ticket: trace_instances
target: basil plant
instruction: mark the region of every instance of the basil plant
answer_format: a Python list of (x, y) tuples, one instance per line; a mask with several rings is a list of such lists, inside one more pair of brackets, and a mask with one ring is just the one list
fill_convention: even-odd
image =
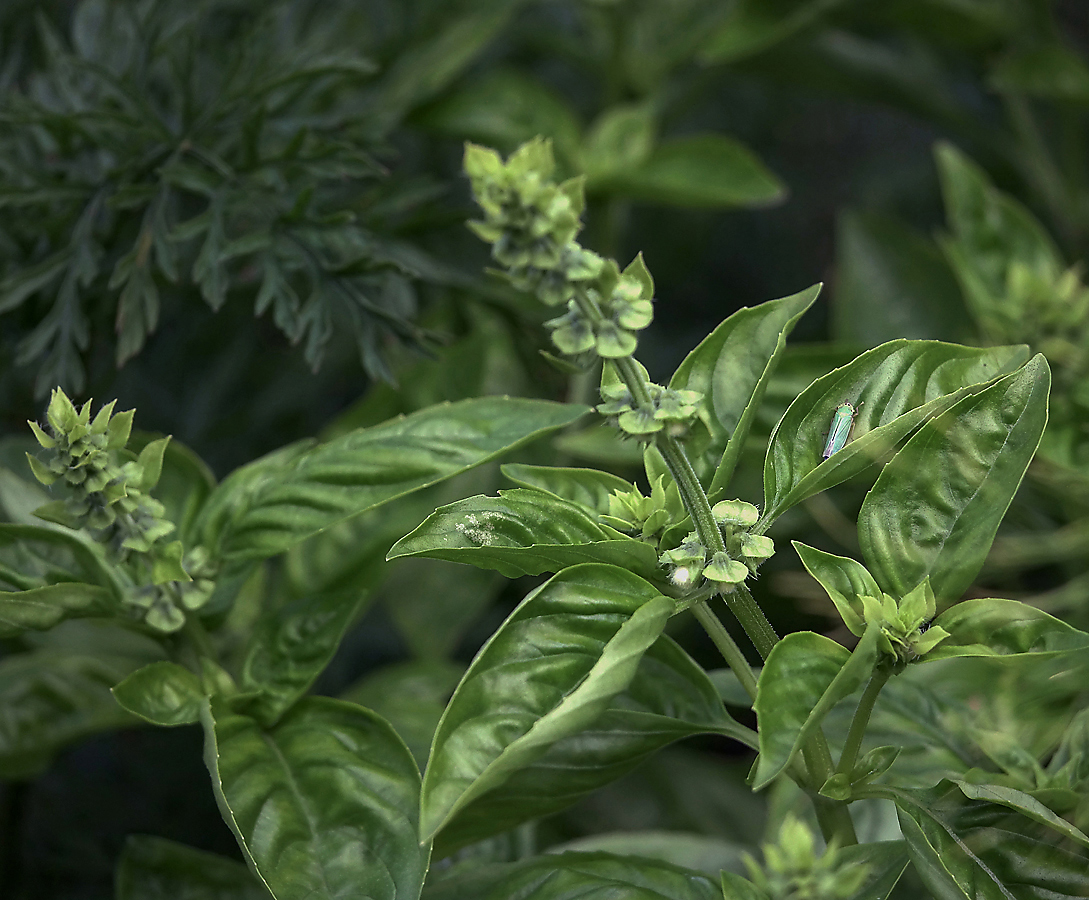
[[(1017, 599), (967, 596), (1044, 433), (1051, 376), (1046, 359), (1019, 346), (970, 347), (932, 341), (892, 340), (815, 380), (790, 403), (763, 450), (763, 502), (745, 496), (737, 473), (791, 330), (816, 300), (820, 286), (733, 313), (691, 351), (666, 384), (653, 383), (634, 353), (655, 312), (653, 278), (640, 256), (624, 267), (581, 246), (582, 181), (556, 181), (550, 144), (534, 139), (509, 157), (469, 144), (464, 163), (483, 216), (470, 227), (491, 246), (498, 275), (552, 310), (546, 322), (559, 366), (600, 375), (598, 414), (639, 450), (647, 478), (636, 483), (604, 470), (512, 462), (501, 467), (512, 488), (434, 506), (434, 485), (590, 416), (586, 406), (504, 397), (465, 399), (315, 442), (293, 443), (214, 482), (198, 458), (175, 443), (132, 436), (132, 414), (76, 405), (55, 391), (29, 463), (37, 483), (5, 490), (0, 628), (21, 649), (0, 664), (72, 672), (80, 667), (48, 642), (48, 632), (90, 623), (127, 635), (129, 650), (94, 672), (113, 693), (75, 732), (47, 707), (0, 745), (5, 775), (25, 775), (67, 740), (138, 719), (161, 726), (201, 723), (210, 783), (245, 865), (154, 837), (132, 838), (117, 867), (119, 900), (164, 896), (461, 900), (556, 900), (579, 897), (754, 900), (878, 898), (1060, 898), (1089, 896), (1089, 720), (1083, 710), (1089, 635)], [(339, 699), (308, 693), (381, 576), (388, 559), (430, 557), (538, 582), (437, 697), (434, 717), (412, 716), (377, 685)], [(735, 744), (753, 757), (747, 788), (771, 792), (774, 826), (741, 842), (724, 835), (630, 831), (544, 846), (532, 826), (602, 790), (681, 739), (702, 734)], [(796, 555), (842, 619), (844, 643), (808, 630), (778, 635), (750, 587), (775, 554)], [(780, 517), (821, 492), (868, 472), (872, 484), (857, 515), (858, 560), (778, 538)], [(1048, 718), (1005, 730), (974, 715), (991, 687), (1048, 684)], [(705, 669), (667, 631), (689, 616), (706, 632), (722, 663)], [(460, 604), (458, 586), (431, 586)]]

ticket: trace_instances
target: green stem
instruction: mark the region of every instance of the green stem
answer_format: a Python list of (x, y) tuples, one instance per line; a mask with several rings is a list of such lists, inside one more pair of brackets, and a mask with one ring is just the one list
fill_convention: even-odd
[(863, 738), (877, 698), (892, 673), (891, 667), (882, 666), (874, 671), (860, 700), (851, 723), (836, 772), (849, 776), (856, 762)]
[(840, 847), (858, 844), (857, 837), (847, 804), (842, 801), (831, 800), (816, 793), (833, 773), (830, 753), (822, 732), (818, 730), (816, 734), (820, 740), (814, 740), (814, 735), (802, 746), (802, 754), (809, 776), (812, 790), (811, 795), (820, 828), (826, 841), (836, 840)]
[(705, 600), (699, 600), (691, 607), (693, 614), (714, 643), (750, 698), (755, 700), (757, 680), (740, 649)]
[[(660, 433), (654, 440), (672, 476), (701, 543), (712, 554), (726, 550), (722, 535), (714, 518), (708, 498), (681, 444), (676, 438)], [(746, 586), (742, 584), (722, 596), (763, 659), (767, 658), (779, 638)], [(740, 651), (703, 600), (692, 605), (694, 613), (750, 695), (755, 698), (756, 679)], [(857, 839), (846, 803), (822, 797), (814, 793), (814, 803), (825, 840), (837, 839), (841, 846), (856, 844)], [(806, 741), (802, 749), (811, 782), (819, 789), (833, 772), (830, 752), (824, 734), (818, 729)], [(646, 378), (630, 356), (612, 360), (637, 406), (650, 406), (651, 400)], [(604, 315), (586, 291), (579, 291), (574, 298), (584, 316), (594, 323), (604, 321)]]
[[(198, 660), (198, 666), (200, 658), (206, 658), (212, 661), (217, 661), (217, 656), (209, 636), (203, 625), (195, 615), (187, 615), (182, 631), (190, 643)], [(199, 667), (196, 674), (200, 675)]]

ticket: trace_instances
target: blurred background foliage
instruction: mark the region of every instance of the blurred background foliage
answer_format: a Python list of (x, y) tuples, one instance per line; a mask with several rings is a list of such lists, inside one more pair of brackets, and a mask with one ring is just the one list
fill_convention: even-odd
[[(537, 352), (546, 346), (541, 312), (484, 271), (487, 251), (463, 226), (473, 214), (460, 170), (462, 142), (473, 139), (507, 151), (538, 133), (551, 137), (563, 172), (587, 177), (587, 246), (625, 262), (641, 249), (657, 282), (657, 314), (639, 356), (660, 381), (708, 331), (737, 308), (827, 282), (770, 389), (743, 473), (758, 501), (761, 445), (784, 408), (811, 380), (866, 348), (896, 337), (1027, 344), (1047, 355), (1056, 378), (1046, 442), (1004, 526), (978, 592), (1029, 599), (1085, 629), (1089, 616), (1089, 295), (1083, 281), (1089, 234), (1089, 11), (1077, 0), (553, 0), (10, 0), (0, 5), (0, 388), (4, 462), (15, 471), (26, 419), (38, 417), (51, 386), (137, 408), (140, 428), (169, 433), (195, 450), (218, 475), (303, 435), (339, 433), (441, 400), (498, 392), (589, 399), (594, 378), (558, 372)], [(353, 631), (318, 688), (371, 704), (393, 720), (419, 754), (463, 664), (522, 590), (488, 574), (421, 560), (376, 575), (373, 560), (437, 504), (502, 483), (489, 469), (293, 551), (273, 573), (282, 599), (351, 584), (376, 588), (364, 626)], [(0, 870), (35, 885), (37, 897), (102, 896), (122, 834), (141, 829), (228, 853), (234, 845), (216, 815), (196, 756), (166, 733), (131, 732), (70, 751), (41, 779), (6, 788), (0, 808)], [(735, 772), (706, 766), (708, 748), (684, 746), (632, 782), (608, 789), (548, 826), (553, 840), (580, 840), (586, 833), (648, 826), (728, 836), (738, 809), (755, 804)], [(763, 604), (781, 628), (831, 628), (832, 608), (788, 553), (777, 556), (758, 586)], [(853, 524), (866, 479), (784, 516), (775, 540), (797, 537), (837, 552), (857, 551)], [(537, 451), (534, 461), (605, 465), (634, 478), (633, 449), (590, 427)], [(127, 812), (102, 800), (121, 778), (147, 802)], [(124, 760), (168, 754), (175, 778), (128, 767)], [(516, 853), (517, 837), (482, 852)], [(0, 671), (0, 696), (19, 680)], [(778, 797), (769, 814), (781, 816), (791, 800)]]

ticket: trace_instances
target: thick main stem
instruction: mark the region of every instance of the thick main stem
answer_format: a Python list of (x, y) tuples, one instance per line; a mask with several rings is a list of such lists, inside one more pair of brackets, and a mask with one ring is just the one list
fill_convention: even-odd
[[(699, 481), (682, 445), (675, 437), (659, 433), (655, 441), (677, 487), (701, 544), (712, 554), (726, 550), (722, 535), (714, 518), (707, 495)], [(820, 827), (826, 840), (836, 839), (840, 846), (856, 844), (857, 839), (847, 805), (815, 794), (833, 772), (830, 752), (824, 734), (818, 728), (803, 745), (802, 752), (814, 789), (813, 798)], [(742, 584), (723, 595), (729, 608), (737, 618), (762, 658), (766, 659), (779, 638), (746, 586)], [(751, 697), (756, 698), (756, 679), (742, 653), (704, 600), (693, 605), (693, 611)], [(637, 406), (649, 407), (652, 400), (646, 379), (630, 356), (612, 360)], [(587, 319), (596, 323), (605, 320), (602, 312), (589, 296), (580, 292), (575, 301)]]

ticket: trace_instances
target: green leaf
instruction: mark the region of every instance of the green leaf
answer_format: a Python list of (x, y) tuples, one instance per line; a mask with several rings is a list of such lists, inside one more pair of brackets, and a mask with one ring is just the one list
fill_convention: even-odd
[(675, 606), (639, 577), (613, 566), (589, 564), (565, 569), (528, 596), (497, 631), (474, 660), (450, 702), (437, 731), (421, 794), (421, 835), (431, 838), (461, 809), (543, 755), (551, 745), (590, 726), (634, 677), (641, 656), (660, 634)]
[(516, 7), (510, 0), (480, 0), (470, 8), (455, 6), (437, 21), (431, 16), (430, 28), (420, 30), (413, 35), (414, 41), (400, 51), (378, 86), (380, 97), (369, 107), (374, 111), (375, 121), (371, 126), (377, 134), (382, 134), (398, 122), (405, 113), (422, 102), (435, 96), (478, 57), (506, 24)]
[(0, 662), (0, 777), (11, 779), (26, 778), (48, 767), (54, 754), (67, 745), (97, 732), (133, 725), (136, 720), (118, 706), (110, 692), (112, 686), (129, 674), (135, 664), (123, 656), (105, 657), (66, 650), (38, 650), (10, 656)]
[(722, 893), (725, 900), (768, 900), (767, 895), (746, 879), (739, 875), (734, 873), (723, 871), (721, 876)]
[(1031, 271), (1057, 275), (1065, 269), (1061, 254), (1047, 231), (1022, 204), (995, 188), (984, 171), (952, 145), (940, 143), (935, 150), (948, 222), (955, 240), (945, 241), (944, 248), (960, 283), (970, 310), (986, 332), (998, 334), (1021, 323), (1019, 319), (1010, 319), (1007, 298), (1007, 274), (1012, 264), (1019, 264)]
[(491, 71), (415, 115), (412, 122), (428, 130), (494, 147), (506, 153), (539, 135), (552, 140), (558, 154), (571, 162), (579, 150), (581, 128), (576, 116), (564, 99), (539, 81), (516, 69), (503, 68)]
[(834, 334), (840, 340), (872, 347), (896, 338), (960, 340), (970, 336), (965, 333), (969, 322), (960, 288), (948, 263), (933, 239), (912, 229), (895, 219), (868, 213), (846, 212), (838, 218), (836, 241), (836, 288), (833, 308)]
[(727, 318), (684, 359), (670, 380), (669, 388), (697, 391), (703, 395), (700, 418), (711, 436), (706, 452), (717, 466), (709, 491), (710, 498), (717, 499), (727, 487), (769, 382), (786, 345), (786, 339), (796, 323), (815, 301), (820, 291), (819, 284), (797, 294), (739, 310)]
[(757, 685), (757, 696), (753, 707), (757, 715), (760, 751), (753, 783), (754, 791), (764, 788), (787, 767), (802, 744), (837, 702), (855, 691), (872, 674), (876, 661), (880, 627), (868, 626), (865, 634), (852, 653), (831, 640), (810, 632), (798, 632), (788, 635), (777, 643), (766, 660)]
[(520, 900), (659, 900), (723, 900), (718, 881), (700, 873), (659, 862), (598, 852), (551, 854), (514, 863), (483, 866), (446, 877), (428, 885), (423, 900), (509, 900), (516, 897)]
[(160, 661), (147, 665), (128, 676), (111, 689), (114, 697), (121, 707), (153, 724), (164, 726), (172, 726), (199, 722), (201, 708), (206, 696), (199, 677), (188, 669), (175, 663)]
[(1058, 43), (1016, 50), (998, 61), (991, 70), (990, 79), (991, 86), (1000, 91), (1059, 100), (1066, 100), (1084, 103), (1089, 100), (1089, 70), (1082, 56)]
[(64, 620), (71, 618), (107, 615), (114, 611), (113, 597), (110, 591), (100, 586), (73, 582), (62, 583), (16, 592), (0, 592), (0, 638), (17, 636), (28, 629), (42, 631), (52, 628)]
[(763, 206), (778, 202), (786, 196), (786, 186), (748, 148), (735, 139), (720, 134), (700, 134), (662, 141), (647, 160), (637, 167), (613, 174), (608, 181), (609, 189), (643, 202), (694, 208), (712, 209)]
[(429, 847), (417, 842), (419, 773), (408, 750), (385, 720), (361, 707), (328, 698), (304, 698), (272, 729), (266, 730), (250, 717), (231, 712), (225, 701), (211, 700), (202, 713), (206, 737), (205, 759), (222, 813), (254, 871), (279, 900), (339, 900), (350, 897), (371, 900), (413, 900), (418, 897), (428, 863)]
[(591, 513), (607, 513), (609, 508), (609, 497), (616, 492), (629, 493), (633, 485), (626, 480), (608, 472), (585, 468), (538, 466), (522, 464), (503, 464), (500, 469), (503, 475), (518, 486), (547, 492), (567, 501), (578, 504)]
[(115, 900), (268, 900), (268, 892), (243, 864), (221, 856), (158, 837), (135, 835), (127, 837), (115, 874)]
[(858, 520), (859, 542), (871, 573), (887, 593), (902, 597), (928, 576), (940, 609), (959, 598), (981, 568), (1001, 520), (1018, 487), (1041, 438), (1046, 421), (1050, 371), (1042, 355), (1038, 355), (1017, 372), (1002, 378), (984, 391), (965, 398), (938, 417), (926, 423), (887, 464), (863, 503)]
[[(34, 498), (34, 493), (25, 494), (5, 491), (4, 500), (20, 507), (13, 510), (20, 519), (30, 519), (36, 524), (0, 524), (0, 561), (14, 573), (18, 573), (26, 582), (26, 589), (45, 586), (58, 582), (81, 582), (105, 587), (113, 584), (110, 565), (104, 557), (103, 548), (81, 532), (45, 525), (33, 513), (27, 514), (27, 507)], [(21, 504), (23, 500), (29, 501), (26, 507)]]
[(450, 697), (464, 673), (464, 665), (444, 660), (415, 660), (381, 668), (355, 683), (340, 698), (367, 707), (385, 718), (407, 745), (421, 769), (426, 763), (435, 730)]
[(834, 603), (844, 622), (852, 633), (861, 636), (865, 630), (864, 611), (861, 598), (865, 596), (880, 598), (882, 593), (876, 582), (865, 567), (853, 559), (833, 555), (793, 540), (793, 545), (807, 571), (820, 583)]
[(836, 856), (845, 870), (854, 865), (865, 866), (869, 869), (865, 882), (845, 900), (886, 900), (893, 890), (910, 861), (906, 842), (901, 840), (894, 841), (882, 841), (840, 848)]
[(731, 13), (722, 24), (709, 35), (702, 52), (702, 60), (707, 63), (716, 64), (735, 62), (764, 51), (818, 22), (825, 13), (840, 4), (843, 0), (776, 0), (742, 0), (731, 7)]
[(614, 564), (650, 579), (661, 578), (656, 551), (651, 545), (627, 536), (595, 521), (581, 506), (542, 491), (523, 489), (501, 491), (499, 497), (473, 497), (438, 509), (415, 530), (394, 545), (388, 557), (424, 556), (496, 569), (508, 577), (558, 571), (563, 568), (585, 562), (605, 562)]
[(549, 854), (572, 852), (604, 852), (619, 856), (627, 856), (660, 862), (703, 873), (715, 879), (723, 869), (742, 870), (743, 845), (736, 842), (695, 832), (687, 832), (644, 829), (639, 831), (622, 831), (592, 834), (549, 848)]
[(417, 558), (399, 563), (383, 585), (380, 594), (381, 601), (412, 655), (417, 658), (431, 660), (448, 658), (456, 651), (466, 635), (497, 600), (508, 582), (498, 573), (434, 559)]
[[(1024, 363), (1027, 353), (1024, 347), (971, 348), (937, 342), (896, 340), (866, 352), (852, 362), (816, 380), (792, 402), (772, 435), (764, 469), (765, 507), (762, 522), (770, 522), (788, 508), (859, 473), (880, 458), (929, 418), (947, 409), (963, 397), (979, 392), (984, 384)], [(835, 409), (844, 402), (851, 402), (858, 411), (848, 444), (826, 460), (822, 458), (826, 437)]]
[(583, 143), (582, 154), (582, 167), (586, 174), (588, 189), (601, 188), (607, 190), (613, 179), (637, 168), (647, 160), (653, 148), (656, 125), (653, 108), (649, 103), (617, 105), (604, 110), (590, 128)]
[[(216, 485), (215, 477), (208, 466), (194, 451), (177, 440), (172, 438), (166, 446), (161, 462), (159, 476), (154, 488), (154, 498), (164, 504), (166, 512), (164, 517), (176, 524), (178, 536), (186, 546), (190, 546), (190, 530), (199, 510)], [(147, 433), (138, 433), (129, 438), (128, 448), (139, 453), (155, 439)]]
[(1089, 838), (1084, 833), (1056, 814), (1029, 794), (1006, 786), (955, 780), (953, 781), (969, 800), (983, 800), (1012, 809), (1060, 833), (1085, 847), (1089, 847)]
[(1014, 600), (989, 598), (965, 600), (940, 613), (933, 623), (944, 628), (951, 634), (926, 656), (927, 661), (960, 656), (976, 656), (999, 657), (1028, 655), (1043, 656), (1067, 653), (1089, 647), (1089, 635), (1036, 608)]
[(873, 791), (894, 801), (915, 868), (927, 888), (937, 897), (974, 900), (1056, 900), (1085, 896), (1089, 889), (1089, 870), (1085, 856), (1060, 846), (1052, 832), (1000, 805), (966, 798), (957, 785), (944, 781), (928, 791), (887, 788)]
[(346, 630), (354, 619), (367, 597), (365, 591), (334, 592), (301, 598), (262, 613), (253, 627), (241, 666), (240, 687), (245, 692), (254, 692), (257, 696), (245, 705), (245, 712), (269, 727), (304, 693), (332, 659)]
[[(551, 745), (544, 754), (509, 776), (503, 783), (464, 807), (436, 837), (435, 852), (440, 856), (533, 819), (551, 815), (571, 805), (574, 801), (622, 776), (673, 741), (699, 733), (716, 733), (734, 738), (755, 749), (757, 734), (737, 724), (725, 713), (714, 686), (704, 671), (672, 639), (661, 635), (645, 653), (629, 686), (613, 698), (609, 706), (594, 723)], [(509, 705), (509, 699), (496, 696), (495, 703)]]
[(585, 407), (525, 399), (488, 397), (443, 404), (374, 427), (357, 430), (320, 445), (294, 444), (235, 471), (214, 490), (200, 513), (196, 527), (202, 543), (227, 558), (263, 558), (279, 553), (309, 536), (351, 516), (450, 477), (569, 424), (587, 412)]

